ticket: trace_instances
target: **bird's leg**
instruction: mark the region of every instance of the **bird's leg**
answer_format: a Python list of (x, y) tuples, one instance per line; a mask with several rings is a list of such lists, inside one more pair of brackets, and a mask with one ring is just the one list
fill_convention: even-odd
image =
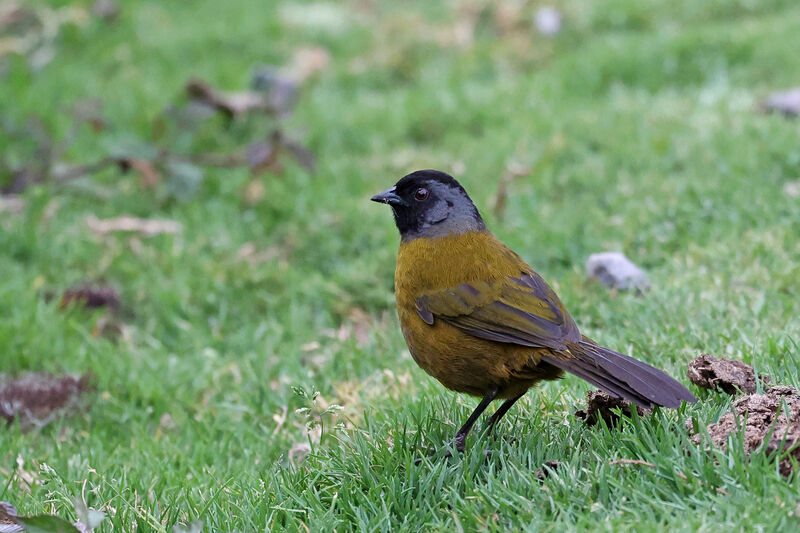
[(489, 390), (461, 428), (459, 429), (454, 438), (453, 443), (457, 451), (464, 453), (466, 438), (477, 420), (489, 405), (496, 397), (498, 393), (497, 387)]
[[(456, 434), (452, 442), (452, 444), (458, 452), (464, 453), (466, 438), (477, 420), (490, 404), (496, 397), (498, 393), (498, 388), (493, 388), (488, 391), (479, 404)], [(436, 448), (430, 448), (427, 454), (432, 455), (436, 453)], [(414, 464), (418, 465), (422, 462), (422, 458), (418, 458), (414, 460)], [(452, 453), (449, 450), (445, 452), (445, 457), (450, 457)]]
[(506, 400), (495, 412), (490, 418), (487, 425), (488, 433), (491, 434), (496, 424), (508, 411), (524, 394), (524, 393), (516, 397)]

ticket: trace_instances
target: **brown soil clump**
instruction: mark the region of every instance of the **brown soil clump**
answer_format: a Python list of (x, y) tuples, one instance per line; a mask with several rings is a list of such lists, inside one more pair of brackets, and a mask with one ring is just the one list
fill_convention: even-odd
[[(792, 462), (790, 457), (794, 457), (795, 461), (800, 461), (800, 391), (789, 386), (773, 386), (763, 394), (750, 394), (735, 401), (732, 406), (732, 411), (725, 414), (718, 422), (710, 424), (706, 429), (714, 445), (726, 450), (728, 435), (743, 430), (744, 449), (748, 454), (762, 447), (767, 454), (780, 454), (780, 472), (787, 476), (792, 470)], [(698, 445), (703, 439), (702, 432), (692, 435), (692, 441)], [(688, 430), (693, 433), (691, 419), (687, 423)]]
[[(717, 391), (721, 390), (728, 394), (733, 395), (743, 392), (749, 394), (755, 393), (757, 386), (755, 373), (752, 367), (740, 361), (730, 360), (715, 357), (707, 354), (703, 354), (688, 364), (687, 374), (691, 382), (700, 387)], [(763, 383), (768, 382), (769, 378), (765, 376), (759, 376)]]
[[(575, 412), (575, 416), (582, 419), (590, 426), (597, 424), (600, 419), (603, 419), (608, 427), (612, 427), (618, 422), (620, 417), (618, 413), (614, 411), (618, 409), (623, 416), (631, 417), (633, 405), (629, 402), (620, 398), (614, 397), (606, 393), (599, 390), (587, 391), (587, 408), (584, 410), (579, 410)], [(636, 407), (638, 414), (643, 416), (652, 412), (652, 410), (640, 407)]]

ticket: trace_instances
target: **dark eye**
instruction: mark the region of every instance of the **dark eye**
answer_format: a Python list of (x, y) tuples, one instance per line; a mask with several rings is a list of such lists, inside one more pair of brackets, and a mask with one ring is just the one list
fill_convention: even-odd
[(422, 188), (417, 189), (414, 195), (415, 200), (420, 201), (424, 201), (429, 196), (429, 192), (426, 188), (422, 187)]

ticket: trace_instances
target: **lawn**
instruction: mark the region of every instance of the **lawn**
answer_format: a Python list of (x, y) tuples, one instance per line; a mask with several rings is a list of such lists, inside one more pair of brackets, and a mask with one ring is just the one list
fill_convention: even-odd
[[(94, 390), (85, 407), (36, 430), (14, 423), (0, 429), (0, 497), (24, 514), (53, 513), (73, 519), (73, 497), (108, 514), (98, 531), (172, 531), (173, 524), (202, 521), (206, 531), (597, 531), (800, 531), (799, 475), (785, 476), (760, 452), (749, 458), (737, 445), (722, 451), (691, 443), (685, 422), (702, 428), (729, 410), (732, 398), (691, 387), (699, 403), (628, 420), (617, 428), (588, 427), (572, 413), (584, 404), (588, 385), (572, 377), (534, 389), (501, 422), (497, 439), (471, 435), (465, 456), (414, 463), (427, 446), (443, 444), (472, 410), (477, 400), (447, 391), (414, 365), (399, 331), (392, 294), (394, 261), (399, 239), (389, 211), (368, 199), (414, 169), (435, 168), (452, 173), (466, 186), (492, 230), (552, 283), (585, 335), (664, 369), (687, 385), (686, 364), (703, 352), (744, 361), (779, 383), (800, 388), (800, 201), (792, 185), (800, 179), (800, 121), (759, 111), (758, 102), (772, 91), (800, 85), (800, 5), (792, 0), (564, 1), (562, 30), (552, 37), (539, 33), (533, 21), (539, 2), (345, 0), (340, 2), (209, 0), (158, 2), (121, 1), (115, 21), (93, 16), (90, 0), (23, 1), (55, 27), (36, 47), (0, 56), (0, 187), (13, 170), (42, 161), (37, 127), (55, 140), (69, 139), (60, 165), (84, 165), (114, 154), (146, 160), (158, 154), (226, 154), (262, 139), (275, 126), (315, 155), (313, 172), (284, 154), (281, 171), (163, 161), (152, 184), (143, 172), (112, 165), (73, 179), (30, 184), (0, 210), (0, 371), (16, 376), (26, 371), (93, 375)], [(245, 89), (259, 64), (307, 69), (296, 106), (281, 119), (254, 112), (228, 118), (187, 107), (184, 85), (193, 77), (230, 92)], [(590, 253), (619, 249), (647, 271), (653, 287), (644, 294), (615, 293), (587, 279), (583, 266)], [(110, 285), (120, 294), (121, 312), (60, 305), (58, 294), (85, 283)], [(91, 222), (125, 215), (180, 223), (176, 233), (97, 232)], [(76, 102), (102, 103), (103, 125), (73, 127)], [(560, 461), (559, 468), (540, 479), (546, 461)], [(641, 460), (651, 465), (613, 463), (619, 459)]]

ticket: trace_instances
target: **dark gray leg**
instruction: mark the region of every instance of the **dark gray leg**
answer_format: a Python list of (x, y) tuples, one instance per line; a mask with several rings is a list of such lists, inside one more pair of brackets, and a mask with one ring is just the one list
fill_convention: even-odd
[[(457, 451), (464, 452), (466, 438), (477, 420), (490, 404), (496, 397), (499, 391), (495, 388), (487, 392), (479, 404), (464, 424), (459, 430), (455, 436), (453, 443)], [(502, 409), (505, 404), (499, 408)]]
[(516, 397), (511, 399), (506, 400), (496, 411), (490, 418), (488, 422), (488, 430), (489, 434), (491, 434), (496, 424), (508, 411), (524, 394), (524, 393)]

